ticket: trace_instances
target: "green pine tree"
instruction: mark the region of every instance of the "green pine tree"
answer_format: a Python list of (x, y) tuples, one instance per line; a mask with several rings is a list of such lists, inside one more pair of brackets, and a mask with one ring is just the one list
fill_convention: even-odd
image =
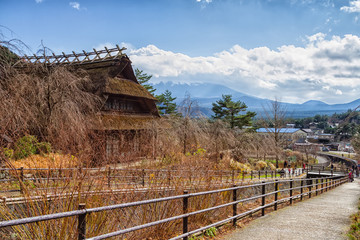
[(231, 95), (222, 95), (222, 99), (219, 100), (212, 104), (213, 105), (212, 110), (215, 114), (214, 116), (211, 116), (215, 119), (220, 119), (226, 121), (224, 122), (228, 122), (231, 128), (237, 127), (242, 128), (245, 126), (251, 126), (252, 122), (252, 118), (257, 114), (254, 112), (247, 111), (245, 114), (241, 114), (241, 112), (245, 112), (247, 108), (246, 104), (240, 101), (233, 101)]
[(177, 98), (170, 95), (172, 95), (171, 91), (167, 90), (165, 92), (157, 96), (158, 102), (157, 104), (160, 114), (173, 114), (177, 113), (177, 106), (175, 102), (173, 101)]
[(143, 70), (139, 70), (137, 67), (135, 70), (135, 75), (139, 83), (153, 95), (156, 90), (152, 85), (148, 84), (148, 82), (152, 77), (152, 75), (148, 75), (148, 74), (143, 72)]

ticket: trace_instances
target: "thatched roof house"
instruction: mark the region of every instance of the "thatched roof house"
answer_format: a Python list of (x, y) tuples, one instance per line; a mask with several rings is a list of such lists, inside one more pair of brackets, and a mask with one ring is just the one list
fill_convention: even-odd
[(160, 117), (155, 103), (156, 99), (137, 81), (128, 56), (121, 51), (125, 50), (118, 47), (99, 51), (77, 53), (47, 56), (25, 56), (13, 66), (26, 69), (30, 66), (37, 63), (45, 64), (49, 67), (54, 66), (67, 66), (71, 69), (82, 69), (86, 71), (91, 79), (92, 85), (89, 89), (104, 99), (102, 109), (95, 116), (97, 124), (93, 128), (102, 136), (104, 141), (103, 150), (107, 159), (112, 159), (118, 161), (128, 161), (148, 154), (151, 147), (149, 141), (151, 129), (155, 121)]

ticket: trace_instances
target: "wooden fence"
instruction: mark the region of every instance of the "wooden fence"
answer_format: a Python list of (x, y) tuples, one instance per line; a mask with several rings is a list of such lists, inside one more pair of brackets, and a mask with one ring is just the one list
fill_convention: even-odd
[[(226, 223), (232, 222), (233, 226), (240, 219), (260, 211), (263, 217), (265, 214), (265, 209), (270, 208), (277, 210), (279, 204), (286, 203), (292, 204), (296, 200), (302, 200), (306, 197), (310, 198), (314, 195), (317, 195), (334, 188), (348, 181), (346, 177), (339, 178), (327, 177), (325, 178), (301, 179), (289, 179), (265, 181), (256, 184), (239, 186), (235, 184), (233, 187), (203, 192), (188, 193), (186, 190), (183, 195), (179, 195), (134, 202), (113, 205), (93, 208), (88, 208), (83, 204), (79, 204), (79, 210), (39, 216), (0, 222), (0, 228), (5, 228), (14, 227), (20, 225), (36, 223), (43, 221), (49, 221), (55, 219), (71, 217), (78, 217), (78, 222), (77, 229), (78, 239), (105, 239), (117, 236), (124, 236), (128, 233), (148, 228), (169, 222), (182, 220), (182, 229), (177, 233), (171, 233), (169, 236), (172, 240), (179, 239), (187, 240), (189, 236)], [(100, 235), (87, 238), (87, 229), (95, 227), (87, 225), (87, 215), (97, 213), (95, 212), (113, 211), (117, 209), (123, 209), (156, 203), (173, 201), (176, 200), (181, 200), (183, 213), (181, 214), (135, 226)], [(232, 216), (210, 224), (194, 229), (189, 229), (189, 217), (227, 207), (232, 207), (232, 211), (227, 214)], [(194, 211), (189, 211), (189, 205), (192, 199), (198, 196), (207, 196), (207, 199), (211, 199), (213, 194), (224, 193), (226, 192), (232, 194), (232, 201), (219, 205), (213, 206), (203, 209), (191, 209)], [(257, 200), (261, 200), (259, 206), (243, 212), (238, 212), (239, 204)], [(243, 199), (239, 198), (239, 191), (243, 189), (262, 189), (258, 194), (255, 190), (253, 195)], [(281, 199), (278, 194), (281, 194)]]
[[(182, 184), (185, 188), (196, 184), (197, 186), (211, 182), (215, 182), (218, 184), (234, 184), (248, 180), (263, 179), (269, 179), (297, 177), (306, 172), (302, 169), (293, 169), (281, 171), (273, 171), (269, 170), (257, 171), (223, 170), (209, 170), (205, 169), (189, 170), (169, 170), (147, 169), (118, 169), (109, 167), (107, 168), (65, 168), (57, 169), (35, 168), (20, 168), (16, 169), (6, 168), (0, 168), (0, 185), (3, 190), (0, 190), (0, 193), (23, 192), (24, 183), (32, 183), (35, 188), (42, 183), (47, 182), (59, 183), (68, 181), (80, 176), (85, 183), (87, 179), (96, 180), (99, 185), (112, 189), (136, 188), (140, 188), (160, 186), (170, 186)], [(321, 172), (326, 172), (329, 170), (324, 168)], [(59, 189), (62, 187), (55, 187)]]

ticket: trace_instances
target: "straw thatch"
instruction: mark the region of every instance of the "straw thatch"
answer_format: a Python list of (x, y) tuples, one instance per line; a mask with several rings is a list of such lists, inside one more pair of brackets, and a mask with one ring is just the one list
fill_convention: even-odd
[(155, 101), (157, 99), (149, 93), (143, 86), (128, 79), (120, 78), (110, 78), (107, 80), (107, 84), (105, 88), (104, 93), (115, 94), (125, 95), (130, 96), (144, 98), (150, 99)]
[(98, 116), (97, 115), (98, 121), (97, 130), (138, 130), (147, 129), (151, 128), (153, 124), (158, 118), (150, 115), (127, 115), (107, 114), (102, 114)]

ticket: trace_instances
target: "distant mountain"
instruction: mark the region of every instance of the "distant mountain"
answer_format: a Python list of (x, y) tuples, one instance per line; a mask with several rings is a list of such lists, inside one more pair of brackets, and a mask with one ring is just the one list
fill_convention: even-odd
[(329, 105), (321, 101), (315, 100), (310, 100), (306, 102), (305, 102), (302, 104), (301, 105), (305, 107), (312, 107), (316, 106), (316, 107), (320, 106), (325, 107), (323, 106), (327, 106)]
[[(256, 97), (245, 94), (229, 88), (223, 85), (206, 83), (207, 84), (177, 84), (170, 82), (162, 83), (153, 85), (158, 95), (166, 90), (172, 91), (172, 96), (177, 97), (176, 101), (179, 105), (184, 98), (186, 93), (190, 94), (191, 98), (197, 101), (203, 114), (210, 117), (213, 114), (211, 110), (212, 104), (213, 103), (221, 98), (223, 94), (232, 94), (233, 100), (238, 101), (239, 100), (243, 102), (248, 106), (248, 110), (257, 112), (258, 117), (264, 114), (264, 109), (268, 109), (271, 104), (271, 100)], [(324, 115), (331, 115), (335, 113), (340, 113), (345, 112), (349, 109), (354, 109), (360, 105), (360, 99), (358, 99), (349, 103), (339, 104), (329, 104), (316, 100), (310, 100), (300, 104), (295, 104), (282, 102), (283, 107), (285, 108), (289, 117), (298, 118), (311, 117), (317, 114)]]

